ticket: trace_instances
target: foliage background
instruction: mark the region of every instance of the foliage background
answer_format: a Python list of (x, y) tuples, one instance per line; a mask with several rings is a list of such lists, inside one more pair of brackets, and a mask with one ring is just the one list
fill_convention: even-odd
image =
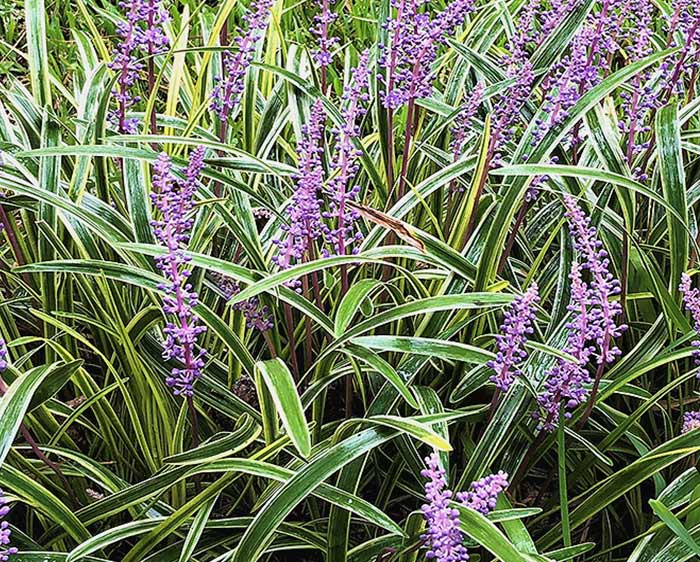
[[(4, 0), (0, 6), (0, 128), (2, 208), (18, 240), (19, 256), (6, 238), (0, 249), (2, 292), (0, 330), (11, 351), (6, 383), (16, 381), (0, 404), (0, 482), (10, 502), (13, 543), (21, 561), (327, 560), (331, 562), (420, 559), (422, 460), (432, 445), (453, 450), (442, 455), (456, 489), (496, 469), (516, 473), (536, 435), (532, 393), (563, 343), (572, 245), (564, 222), (561, 193), (574, 193), (597, 225), (617, 276), (628, 273), (622, 358), (606, 372), (593, 416), (580, 431), (570, 422), (564, 458), (558, 457), (554, 434), (542, 443), (526, 479), (504, 496), (490, 518), (462, 512), (473, 559), (680, 561), (700, 556), (700, 477), (694, 465), (700, 442), (697, 431), (680, 435), (683, 414), (697, 404), (691, 325), (680, 308), (679, 277), (695, 263), (698, 186), (698, 103), (693, 90), (656, 112), (646, 161), (648, 181), (635, 181), (617, 125), (621, 94), (635, 74), (667, 57), (663, 23), (673, 4), (655, 1), (653, 54), (637, 64), (615, 59), (610, 73), (575, 105), (566, 121), (546, 135), (523, 167), (519, 135), (506, 148), (505, 165), (491, 170), (483, 197), (475, 201), (473, 185), (484, 164), (479, 148), (489, 143), (489, 114), (509, 84), (499, 63), (523, 2), (483, 1), (437, 59), (434, 96), (422, 100), (406, 176), (408, 191), (398, 202), (385, 176), (388, 136), (402, 139), (406, 112), (398, 112), (389, 132), (373, 75), (370, 110), (361, 125), (361, 202), (403, 222), (400, 237), (368, 219), (361, 222), (366, 237), (357, 257), (318, 260), (278, 273), (270, 259), (293, 185), (297, 144), (312, 101), (321, 95), (309, 50), (315, 3), (278, 0), (225, 144), (219, 142), (207, 100), (220, 64), (218, 34), (225, 21), (239, 24), (247, 6), (235, 0), (172, 2), (168, 31), (173, 49), (156, 59), (159, 87), (138, 109), (157, 112), (158, 134), (143, 136), (117, 135), (106, 122), (113, 76), (108, 68), (119, 9), (108, 0)], [(190, 247), (209, 357), (194, 400), (205, 447), (194, 450), (187, 408), (163, 383), (169, 367), (161, 359), (162, 316), (148, 200), (156, 144), (182, 165), (190, 148), (200, 144), (209, 148)], [(525, 377), (487, 418), (493, 391), (487, 372), (504, 306), (534, 280), (543, 295)], [(331, 117), (340, 113), (340, 95), (363, 48), (375, 55), (389, 5), (385, 0), (339, 1), (333, 33), (340, 38), (324, 102)], [(227, 276), (248, 287), (238, 298), (258, 296), (275, 317), (269, 339), (283, 363), (290, 364), (290, 331), (284, 316), (291, 310), (302, 379), (277, 408), (271, 398), (287, 371), (272, 359), (268, 343), (225, 300), (213, 273)], [(561, 60), (588, 10), (598, 11), (600, 2), (589, 0), (573, 13), (534, 55), (537, 82)], [(449, 152), (450, 127), (460, 104), (480, 79), (488, 92), (462, 156), (454, 163)], [(505, 257), (504, 245), (531, 178), (545, 172), (549, 177)], [(323, 281), (320, 308), (284, 284), (312, 271)], [(18, 429), (21, 421), (60, 469), (68, 485), (31, 451)], [(536, 87), (520, 114), (520, 134), (530, 125), (544, 93)], [(350, 419), (345, 420), (344, 378), (354, 376), (356, 393)], [(578, 125), (586, 131), (575, 162), (565, 134)], [(304, 413), (291, 434), (279, 419), (295, 411), (297, 394)], [(468, 203), (476, 203), (477, 229), (465, 240)], [(340, 264), (351, 268), (352, 289), (343, 296), (339, 280)], [(572, 547), (560, 522), (562, 503), (571, 512)], [(445, 207), (452, 196), (465, 201), (448, 221)], [(222, 199), (214, 197), (214, 180), (225, 188)], [(562, 498), (556, 480), (566, 474)], [(465, 189), (450, 195), (451, 182)]]

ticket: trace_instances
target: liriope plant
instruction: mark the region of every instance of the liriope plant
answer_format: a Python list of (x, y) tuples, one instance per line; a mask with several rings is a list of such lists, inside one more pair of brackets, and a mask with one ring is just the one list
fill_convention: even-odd
[(0, 224), (0, 335), (8, 346), (0, 345), (0, 560), (419, 562), (591, 560), (690, 560), (700, 555), (697, 376), (698, 318), (697, 146), (700, 7), (691, 1), (589, 0), (288, 2), (215, 0), (10, 0), (0, 7)]

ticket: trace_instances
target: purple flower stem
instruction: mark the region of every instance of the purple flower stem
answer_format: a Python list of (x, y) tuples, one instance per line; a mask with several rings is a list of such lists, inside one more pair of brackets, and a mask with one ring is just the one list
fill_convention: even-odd
[(508, 258), (511, 252), (518, 232), (525, 219), (529, 206), (529, 201), (524, 201), (521, 206), (516, 219), (515, 223), (512, 228), (506, 243), (505, 249), (501, 256), (497, 270), (497, 275), (501, 275), (502, 272), (506, 264)]
[[(225, 145), (226, 139), (228, 121), (219, 121), (219, 142)], [(221, 181), (216, 181), (214, 188), (214, 194), (216, 198), (221, 198), (223, 189), (223, 185)], [(221, 149), (218, 153), (219, 157), (224, 157), (224, 153)]]
[[(200, 443), (199, 433), (199, 425), (193, 398), (192, 396), (187, 396), (186, 401), (192, 429), (192, 448), (198, 447)], [(195, 491), (197, 495), (201, 492), (201, 484), (202, 474), (197, 474), (194, 479)]]
[[(389, 560), (397, 551), (395, 548), (389, 547), (385, 547), (380, 551), (375, 560), (375, 562), (384, 562)], [(402, 552), (406, 553), (411, 552), (419, 549), (420, 545), (410, 548), (411, 549)]]
[(263, 332), (263, 336), (269, 350), (271, 358), (279, 357), (274, 343), (268, 330)]
[[(125, 56), (120, 72), (120, 76), (117, 82), (120, 92), (118, 110), (118, 124), (119, 132), (123, 132), (127, 130), (126, 123), (126, 119), (127, 99), (125, 95), (126, 93), (126, 85), (130, 70), (130, 58)], [(127, 18), (129, 25), (128, 31), (124, 38), (124, 44), (129, 44), (131, 43), (135, 25), (131, 19), (132, 18)]]
[[(666, 103), (672, 97), (676, 82), (679, 79), (686, 53), (685, 48), (681, 53), (681, 57), (674, 69), (674, 72), (666, 87), (667, 88), (666, 97)], [(671, 20), (669, 34), (664, 48), (670, 48), (673, 40), (673, 34), (676, 30), (680, 13), (680, 7), (677, 7)], [(653, 152), (653, 145), (655, 141), (656, 132), (653, 127), (650, 133), (649, 145), (641, 160), (640, 167), (644, 167), (650, 158)], [(695, 25), (689, 33), (686, 44), (689, 44), (696, 32), (698, 23), (700, 23), (700, 18), (698, 18)], [(657, 109), (653, 108), (650, 112), (649, 122), (654, 122)], [(694, 263), (695, 256), (691, 255), (691, 268)], [(697, 240), (700, 241), (700, 234)]]
[[(327, 89), (327, 65), (323, 64), (321, 67), (321, 91), (325, 96)], [(321, 41), (324, 46), (328, 42), (328, 21), (324, 18), (322, 25), (322, 30)], [(322, 13), (326, 15), (329, 11), (329, 0), (323, 0), (322, 5)]]
[(389, 108), (387, 110), (387, 129), (388, 133), (387, 138), (387, 159), (386, 164), (387, 186), (387, 192), (391, 194), (393, 190), (393, 185), (394, 181), (393, 176), (394, 143), (393, 136), (393, 109)]
[[(637, 119), (631, 119), (630, 124), (630, 128), (628, 138), (627, 155), (627, 162), (631, 169), (632, 168), (634, 155), (634, 151)], [(635, 83), (633, 87), (634, 92), (633, 94), (629, 111), (631, 115), (636, 115), (638, 110), (640, 83), (640, 79), (638, 75), (635, 79)]]
[[(484, 428), (484, 434), (486, 429), (491, 421), (500, 401), (501, 391), (499, 388), (496, 388), (492, 397), (490, 404), (489, 409)], [(483, 432), (481, 436), (483, 438)]]
[(406, 126), (404, 136), (404, 142), (402, 162), (397, 193), (397, 200), (400, 200), (404, 196), (406, 179), (410, 149), (414, 128), (414, 119), (417, 119), (417, 113), (415, 110), (415, 98), (411, 97), (407, 105)]
[(298, 363), (296, 355), (296, 344), (294, 332), (294, 324), (291, 306), (288, 303), (284, 303), (284, 309), (285, 319), (287, 327), (289, 350), (289, 358), (291, 365), (293, 374), (296, 381), (299, 381), (301, 377)]
[[(626, 318), (625, 310), (626, 310), (627, 282), (628, 273), (629, 251), (629, 235), (626, 229), (623, 229), (621, 256), (620, 289), (620, 304), (622, 309), (621, 316), (622, 321), (624, 322)], [(633, 199), (635, 196), (633, 193), (632, 195)]]
[[(305, 314), (305, 328), (306, 332), (305, 343), (305, 364), (307, 368), (312, 364), (313, 358), (313, 341), (312, 337), (313, 333), (311, 320), (309, 316)], [(302, 277), (302, 286), (304, 298), (309, 299), (309, 284), (307, 276)]]
[[(602, 33), (604, 22), (605, 24), (607, 13), (609, 8), (610, 0), (605, 0), (602, 7), (598, 20), (596, 32), (589, 48), (589, 53), (587, 57), (586, 64), (587, 68), (591, 66), (595, 54), (597, 45)], [(575, 125), (573, 132), (574, 142), (572, 148), (572, 160), (574, 164), (578, 164), (578, 152), (577, 148), (580, 126), (580, 122)], [(585, 93), (586, 85), (584, 78), (579, 85), (579, 97)]]
[(686, 97), (686, 103), (690, 103), (692, 100), (692, 93), (694, 90), (697, 79), (698, 73), (698, 69), (694, 68), (692, 73), (690, 82), (687, 90)]
[(531, 444), (524, 456), (516, 472), (511, 481), (511, 488), (515, 488), (520, 481), (527, 473), (530, 465), (536, 452), (548, 436), (549, 434), (545, 431), (541, 430)]
[(696, 247), (700, 246), (700, 230), (695, 237), (695, 244), (692, 246), (689, 258), (689, 269), (693, 269), (696, 263), (697, 259), (697, 254)]
[[(393, 174), (394, 143), (393, 138), (393, 108), (387, 108), (387, 128), (388, 132), (387, 145), (387, 150), (388, 154), (387, 161), (387, 183), (388, 193), (392, 192), (394, 183)], [(397, 53), (394, 47), (398, 41), (399, 28), (394, 29), (392, 40), (392, 48), (388, 72), (386, 93), (393, 92), (395, 80), (395, 72), (397, 61)], [(401, 0), (397, 10), (396, 21), (402, 21), (405, 0)]]
[[(627, 283), (629, 251), (629, 236), (626, 228), (623, 228), (622, 239), (621, 266), (621, 272), (620, 281), (621, 287), (620, 300), (623, 312), (622, 312), (624, 320), (624, 315), (627, 291)], [(627, 150), (627, 162), (631, 170), (633, 166), (634, 151), (637, 119), (631, 119)], [(630, 115), (636, 115), (639, 102), (640, 78), (638, 75), (635, 79), (634, 93), (631, 102)], [(631, 197), (635, 198), (634, 193)]]
[[(155, 86), (155, 75), (154, 52), (153, 43), (149, 40), (148, 47), (148, 62), (147, 66), (148, 84), (148, 90), (149, 98), (152, 94)], [(155, 24), (154, 20), (155, 10), (155, 0), (149, 0), (148, 29), (153, 29)], [(151, 110), (150, 119), (150, 130), (151, 134), (157, 134), (157, 123), (155, 108)], [(154, 150), (157, 149), (157, 145), (153, 142), (152, 146)]]
[(418, 113), (415, 107), (415, 92), (421, 68), (421, 62), (425, 54), (426, 46), (422, 50), (418, 55), (413, 70), (413, 80), (409, 96), (410, 96), (407, 107), (406, 126), (404, 137), (404, 145), (401, 172), (399, 182), (397, 198), (400, 200), (404, 196), (407, 169), (411, 143), (414, 130), (417, 124)]
[(700, 24), (700, 18), (696, 18), (693, 26), (688, 33), (684, 47), (681, 51), (680, 57), (675, 66), (673, 74), (667, 88), (666, 101), (668, 102), (672, 96), (675, 83), (679, 80), (681, 72), (682, 72), (684, 63), (689, 51), (689, 48)]
[[(219, 142), (225, 145), (228, 121), (227, 120), (219, 120)], [(228, 20), (225, 20), (221, 30), (219, 43), (223, 46), (228, 44)], [(222, 194), (223, 186), (221, 182), (217, 181), (214, 185), (214, 193), (217, 198), (220, 198)], [(218, 151), (218, 156), (223, 157), (224, 153), (223, 151)], [(223, 52), (222, 54), (222, 62), (223, 60)]]
[[(586, 407), (582, 416), (576, 424), (576, 431), (580, 430), (585, 424), (591, 415), (594, 406), (603, 372), (606, 364), (603, 360), (598, 366), (593, 385)], [(611, 338), (609, 332), (606, 332), (605, 334), (603, 343), (601, 347), (601, 356), (605, 357), (609, 350)]]
[[(4, 206), (0, 204), (0, 222), (6, 235), (11, 247), (12, 247), (16, 262), (20, 267), (26, 264), (24, 253), (18, 241), (15, 231), (15, 223), (6, 212)], [(31, 276), (27, 273), (23, 273), (22, 276), (26, 284), (33, 287)]]
[[(324, 309), (321, 297), (321, 293), (320, 284), (317, 271), (313, 271), (311, 274), (311, 278), (313, 290), (314, 298), (317, 306), (320, 310)], [(307, 245), (309, 253), (309, 257), (310, 261), (316, 260), (316, 255), (314, 247), (312, 243), (313, 239), (309, 234), (308, 238)]]

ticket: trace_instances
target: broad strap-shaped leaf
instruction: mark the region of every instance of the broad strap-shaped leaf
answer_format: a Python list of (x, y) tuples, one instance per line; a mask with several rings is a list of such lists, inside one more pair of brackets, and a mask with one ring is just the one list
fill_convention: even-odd
[(197, 545), (200, 539), (211, 514), (213, 507), (220, 496), (217, 495), (205, 502), (201, 507), (194, 517), (184, 542), (180, 557), (178, 562), (189, 562), (193, 556)]
[(480, 348), (463, 343), (427, 338), (403, 336), (388, 336), (378, 335), (376, 336), (364, 336), (353, 338), (353, 343), (380, 351), (391, 351), (417, 354), (430, 356), (436, 359), (449, 359), (474, 364), (482, 364), (494, 358), (494, 354)]
[(356, 314), (362, 302), (365, 300), (372, 290), (381, 285), (378, 280), (370, 279), (366, 279), (352, 285), (339, 304), (335, 317), (334, 330), (336, 336), (341, 336)]
[(308, 457), (311, 452), (311, 438), (307, 422), (304, 415), (303, 408), (290, 371), (280, 358), (256, 363), (256, 369), (265, 383), (275, 405), (281, 421), (295, 447), (303, 457)]
[(258, 560), (273, 537), (276, 530), (289, 513), (328, 477), (350, 462), (376, 447), (398, 435), (398, 432), (381, 428), (361, 431), (325, 450), (287, 482), (260, 511), (244, 534), (232, 557), (231, 562), (254, 562)]
[(655, 513), (666, 525), (696, 556), (700, 556), (700, 546), (695, 540), (679, 519), (664, 504), (657, 500), (651, 499), (649, 503)]
[(45, 514), (48, 519), (58, 525), (76, 542), (80, 542), (90, 539), (91, 535), (73, 511), (51, 492), (34, 479), (26, 475), (9, 465), (4, 465), (0, 470), (0, 483), (2, 487), (10, 491), (24, 502), (38, 511)]
[(689, 254), (688, 211), (681, 144), (680, 126), (676, 104), (672, 103), (660, 109), (656, 117), (656, 135), (658, 142), (659, 169), (664, 198), (670, 207), (674, 210), (673, 214), (667, 212), (667, 222), (669, 233), (669, 254), (670, 267), (669, 289), (677, 296), (679, 292), (678, 288), (681, 274), (686, 268)]
[(163, 459), (164, 464), (185, 465), (202, 464), (232, 455), (250, 445), (259, 435), (261, 431), (260, 425), (247, 414), (243, 414), (239, 420), (237, 427), (234, 432), (218, 434), (198, 447)]
[(399, 373), (386, 361), (374, 352), (370, 350), (351, 343), (344, 348), (344, 351), (353, 357), (367, 364), (386, 379), (401, 395), (412, 408), (418, 409), (418, 403)]
[[(586, 492), (581, 502), (571, 513), (571, 526), (572, 530), (583, 524), (600, 511), (645, 480), (652, 477), (665, 468), (699, 451), (700, 447), (696, 433), (692, 431), (664, 443), (658, 447), (650, 451), (636, 461), (624, 467), (596, 485), (593, 489)], [(546, 548), (556, 543), (562, 531), (558, 523), (540, 539), (540, 544)]]
[(34, 395), (44, 380), (62, 363), (57, 363), (47, 366), (40, 366), (32, 369), (16, 379), (9, 387), (6, 393), (0, 400), (0, 466), (4, 462)]
[[(499, 559), (503, 561), (514, 562), (533, 562), (533, 555), (529, 554), (521, 553), (495, 525), (484, 516), (476, 511), (455, 503), (453, 504), (459, 511), (460, 527), (464, 533), (493, 554)], [(545, 558), (537, 557), (536, 560), (548, 560)]]
[(389, 427), (394, 429), (398, 429), (441, 451), (451, 451), (452, 447), (447, 440), (426, 423), (419, 422), (416, 419), (390, 415), (381, 415), (368, 418), (372, 422)]

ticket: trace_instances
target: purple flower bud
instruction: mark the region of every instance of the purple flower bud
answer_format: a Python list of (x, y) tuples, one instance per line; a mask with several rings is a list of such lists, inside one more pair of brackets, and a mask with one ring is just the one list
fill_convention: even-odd
[(498, 351), (495, 359), (486, 364), (495, 371), (490, 380), (503, 392), (507, 392), (512, 384), (515, 378), (521, 374), (519, 367), (527, 356), (525, 345), (528, 336), (534, 332), (532, 325), (535, 318), (534, 306), (540, 300), (537, 291), (537, 285), (533, 283), (525, 292), (514, 300), (510, 308), (505, 314), (504, 321), (500, 328), (502, 333), (496, 336)]
[[(9, 547), (11, 534), (11, 530), (7, 521), (2, 521), (0, 524), (0, 562), (7, 562), (11, 556), (18, 553), (18, 549), (15, 547)], [(1, 488), (0, 491), (0, 518), (5, 517), (10, 511), (7, 505), (7, 501)]]
[(427, 524), (426, 532), (421, 537), (427, 544), (429, 549), (426, 554), (426, 558), (440, 562), (463, 562), (469, 559), (467, 551), (463, 544), (464, 538), (459, 526), (459, 511), (450, 506), (453, 495), (451, 491), (447, 488), (446, 473), (440, 465), (438, 455), (434, 453), (426, 459), (427, 468), (422, 471), (421, 475), (429, 480), (425, 485), (425, 495), (427, 503), (422, 506), (422, 511)]
[(158, 286), (165, 291), (163, 310), (165, 314), (173, 316), (164, 329), (166, 338), (163, 344), (163, 359), (173, 359), (182, 364), (184, 368), (174, 367), (166, 381), (176, 395), (192, 396), (194, 382), (201, 374), (204, 363), (205, 349), (196, 349), (197, 337), (206, 330), (192, 310), (196, 306), (198, 297), (188, 280), (191, 272), (186, 266), (189, 260), (182, 251), (188, 243), (193, 223), (194, 196), (197, 188), (197, 180), (203, 166), (204, 148), (199, 146), (191, 154), (184, 181), (178, 182), (172, 174), (170, 157), (164, 153), (160, 154), (154, 167), (152, 201), (162, 215), (160, 220), (153, 220), (152, 225), (157, 239), (169, 252), (156, 258), (157, 267), (164, 273), (167, 281)]
[(700, 428), (700, 411), (694, 411), (692, 412), (685, 412), (683, 420), (683, 426), (681, 432), (684, 434), (695, 429)]
[(501, 470), (498, 473), (486, 476), (472, 483), (468, 492), (461, 492), (456, 495), (456, 499), (466, 507), (485, 515), (487, 515), (495, 509), (498, 496), (509, 486), (508, 475)]

